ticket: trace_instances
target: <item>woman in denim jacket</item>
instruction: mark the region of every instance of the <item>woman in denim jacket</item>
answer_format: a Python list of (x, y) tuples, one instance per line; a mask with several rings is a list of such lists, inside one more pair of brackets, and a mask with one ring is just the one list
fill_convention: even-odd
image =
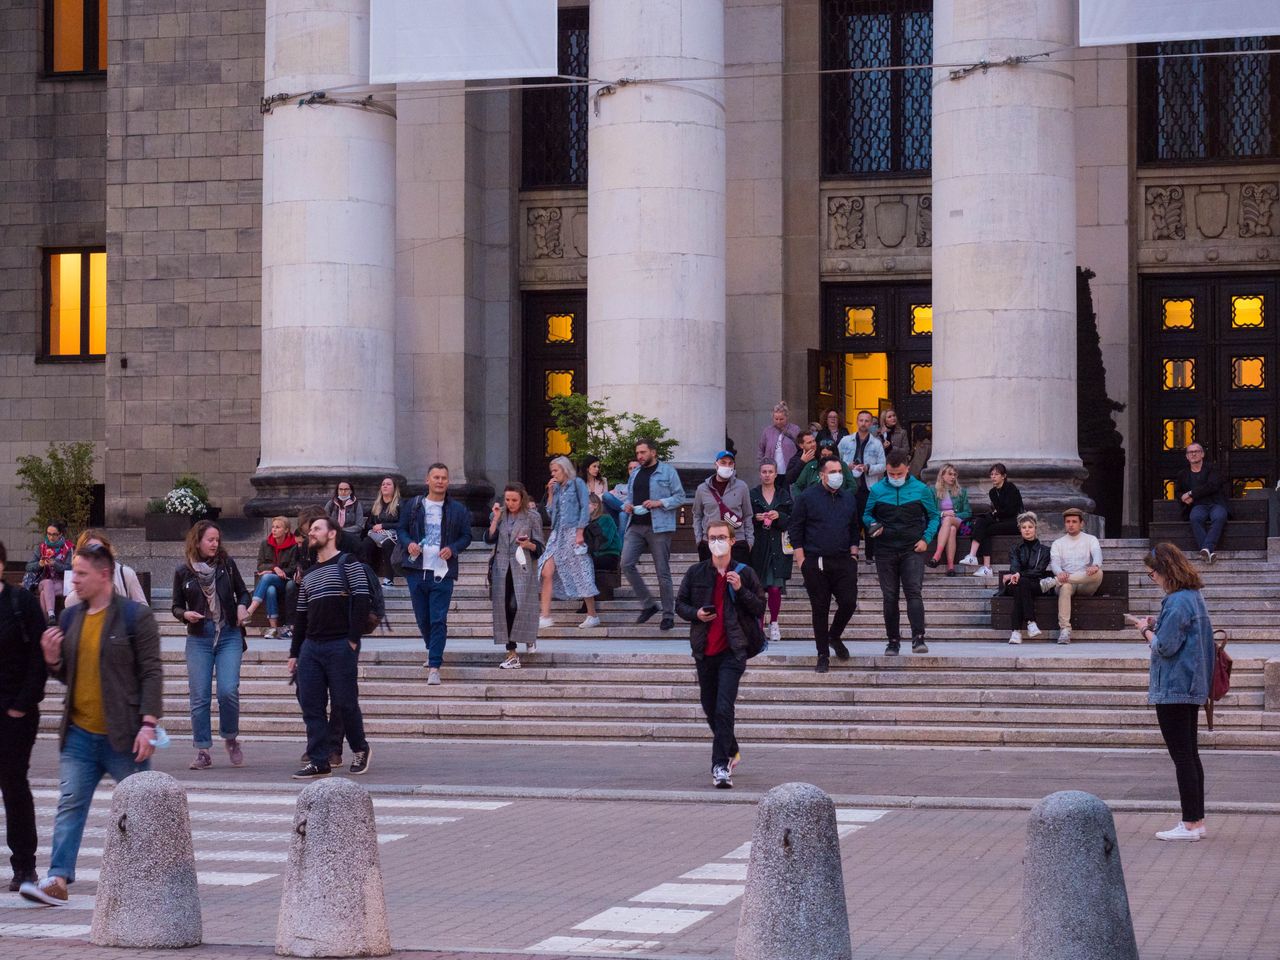
[(1172, 841), (1195, 841), (1205, 838), (1204, 811), (1204, 771), (1198, 754), (1197, 729), (1200, 706), (1208, 699), (1215, 657), (1211, 622), (1201, 594), (1202, 580), (1177, 546), (1160, 542), (1144, 559), (1149, 578), (1166, 593), (1158, 618), (1136, 618), (1135, 625), (1151, 647), (1149, 693), (1149, 703), (1154, 705), (1161, 732), (1175, 766), (1183, 819), (1174, 828), (1156, 833), (1158, 839)]

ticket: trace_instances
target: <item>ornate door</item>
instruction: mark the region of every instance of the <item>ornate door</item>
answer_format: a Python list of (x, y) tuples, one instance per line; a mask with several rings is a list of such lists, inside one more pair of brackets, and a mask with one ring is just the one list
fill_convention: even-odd
[(586, 292), (579, 290), (559, 292), (526, 293), (523, 304), (523, 422), (520, 478), (535, 496), (546, 481), (549, 459), (562, 454), (572, 455), (565, 438), (555, 427), (551, 414), (551, 401), (554, 397), (587, 391), (586, 315)]

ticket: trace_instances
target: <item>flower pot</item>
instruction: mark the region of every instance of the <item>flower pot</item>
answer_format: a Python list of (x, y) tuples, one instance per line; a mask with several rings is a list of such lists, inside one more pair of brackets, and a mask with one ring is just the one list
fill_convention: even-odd
[(184, 540), (193, 523), (193, 518), (185, 514), (153, 513), (144, 515), (145, 541), (180, 541)]

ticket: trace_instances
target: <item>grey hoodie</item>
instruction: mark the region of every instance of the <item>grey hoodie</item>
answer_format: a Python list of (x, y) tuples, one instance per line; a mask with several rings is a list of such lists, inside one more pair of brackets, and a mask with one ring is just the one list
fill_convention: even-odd
[[(749, 547), (754, 543), (754, 531), (749, 488), (745, 481), (735, 476), (729, 483), (722, 498), (725, 508), (735, 513), (743, 523), (735, 532), (735, 540), (745, 540)], [(720, 505), (713, 494), (711, 483), (716, 477), (715, 472), (698, 486), (693, 499), (693, 522), (695, 541), (701, 543), (705, 540), (707, 524), (722, 517)]]

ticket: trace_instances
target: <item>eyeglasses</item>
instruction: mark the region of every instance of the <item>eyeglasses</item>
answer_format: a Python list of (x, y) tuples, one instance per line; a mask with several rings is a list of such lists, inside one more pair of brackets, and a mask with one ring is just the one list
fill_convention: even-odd
[(722, 536), (710, 536), (707, 538), (709, 543), (728, 543), (730, 538), (727, 536), (720, 535)]

